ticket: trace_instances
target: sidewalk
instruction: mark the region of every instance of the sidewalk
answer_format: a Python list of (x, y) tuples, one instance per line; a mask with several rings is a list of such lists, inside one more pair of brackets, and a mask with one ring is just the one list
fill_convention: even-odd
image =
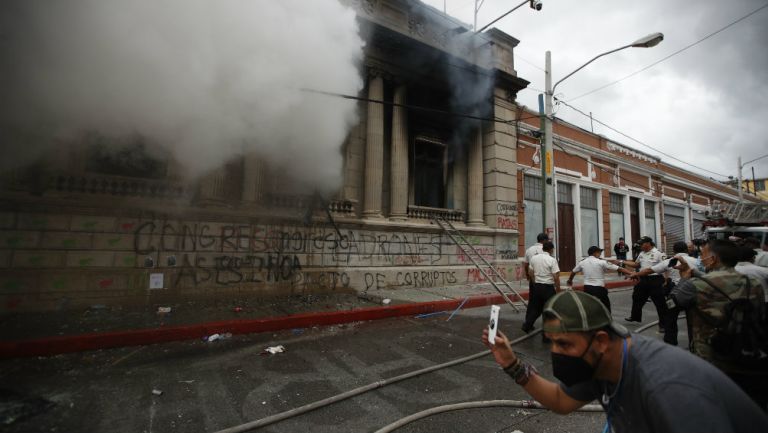
[[(98, 305), (84, 311), (75, 311), (21, 314), (4, 316), (0, 321), (0, 358), (31, 356), (44, 356), (70, 352), (202, 338), (217, 333), (245, 334), (371, 320), (401, 316), (427, 314), (445, 311), (450, 312), (460, 307), (464, 309), (505, 303), (504, 298), (488, 283), (479, 285), (421, 289), (378, 290), (374, 292), (297, 296), (266, 301), (254, 299), (237, 302), (230, 300), (212, 303), (192, 302), (161, 307), (170, 307), (170, 313), (158, 312), (158, 307), (126, 308), (105, 308)], [(632, 283), (619, 277), (608, 277), (606, 283), (608, 288), (625, 287)], [(527, 300), (527, 281), (516, 281), (509, 284)], [(576, 279), (574, 288), (580, 290), (580, 275)], [(511, 299), (516, 300), (505, 286), (501, 286)], [(564, 288), (567, 278), (560, 279)]]

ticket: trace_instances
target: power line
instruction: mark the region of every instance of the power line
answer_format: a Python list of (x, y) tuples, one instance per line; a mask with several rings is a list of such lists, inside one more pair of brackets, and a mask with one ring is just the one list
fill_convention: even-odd
[[(647, 188), (647, 185), (640, 184), (635, 181), (631, 179), (626, 178), (618, 174), (619, 170), (618, 166), (612, 171), (594, 162), (583, 156), (576, 154), (571, 153), (566, 150), (561, 144), (554, 142), (553, 144), (557, 147), (564, 153), (569, 156), (575, 157), (581, 159), (585, 161), (590, 165), (610, 175), (617, 177), (617, 178), (625, 181), (625, 182), (633, 184), (643, 189)], [(518, 125), (518, 132), (517, 137), (518, 145), (520, 145), (520, 131)], [(536, 146), (534, 143), (533, 146)]]
[(483, 117), (469, 114), (455, 112), (433, 108), (406, 104), (402, 104), (389, 101), (379, 100), (356, 96), (337, 93), (304, 88), (299, 90), (306, 92), (358, 101), (375, 103), (405, 108), (411, 110), (421, 111), (447, 115), (455, 117), (467, 118), (475, 120), (497, 123), (510, 124), (515, 124), (523, 120), (539, 118), (539, 116), (524, 117), (513, 120), (507, 120), (496, 117), (492, 118)]
[(571, 102), (616, 84), (622, 81), (640, 73), (660, 63), (661, 63), (674, 56), (681, 53), (727, 29), (732, 26), (744, 20), (754, 14), (768, 7), (768, 3), (749, 13), (721, 28), (686, 46), (659, 60), (622, 78), (582, 94), (574, 98), (569, 99), (569, 102)]
[(593, 121), (625, 137), (633, 141), (651, 149), (665, 156), (695, 168), (727, 179), (728, 176), (700, 167), (673, 156), (643, 142), (620, 131), (610, 126), (577, 108), (559, 99), (557, 103), (561, 103), (586, 117), (590, 117)]
[(751, 163), (764, 158), (768, 157), (768, 154), (764, 155), (746, 162), (741, 165), (744, 166), (745, 166)]

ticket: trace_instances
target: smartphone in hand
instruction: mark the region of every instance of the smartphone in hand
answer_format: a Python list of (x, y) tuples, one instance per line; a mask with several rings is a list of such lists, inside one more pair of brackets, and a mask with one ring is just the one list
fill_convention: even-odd
[(490, 318), (488, 327), (489, 331), (488, 336), (488, 341), (492, 344), (494, 344), (496, 335), (497, 334), (499, 315), (500, 307), (497, 305), (492, 305), (491, 307)]
[(669, 260), (668, 268), (672, 268), (678, 264), (678, 260), (677, 258), (673, 258)]

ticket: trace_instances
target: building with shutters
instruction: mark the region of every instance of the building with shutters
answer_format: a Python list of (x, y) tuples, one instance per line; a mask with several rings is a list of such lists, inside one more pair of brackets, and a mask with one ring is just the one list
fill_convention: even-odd
[[(554, 124), (554, 157), (558, 210), (558, 259), (562, 269), (568, 269), (585, 255), (589, 246), (598, 245), (605, 249), (605, 255), (613, 255), (613, 246), (621, 236), (630, 245), (642, 236), (649, 236), (655, 240), (659, 249), (671, 255), (673, 243), (703, 237), (702, 224), (709, 206), (718, 203), (732, 203), (738, 201), (738, 192), (734, 189), (708, 178), (666, 163), (660, 158), (590, 132), (557, 118)], [(522, 121), (518, 126), (517, 160), (520, 173), (518, 184), (523, 193), (518, 204), (521, 209), (518, 222), (521, 235), (519, 252), (534, 243), (536, 234), (541, 231), (541, 179), (540, 152), (538, 135), (539, 123), (533, 111), (525, 110), (521, 116)]]

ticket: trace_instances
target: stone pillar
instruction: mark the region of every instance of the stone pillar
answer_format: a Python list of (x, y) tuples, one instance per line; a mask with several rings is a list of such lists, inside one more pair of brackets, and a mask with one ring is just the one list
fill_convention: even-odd
[(262, 201), (264, 190), (265, 171), (266, 167), (262, 159), (254, 154), (245, 155), (244, 162), (243, 184), (242, 191), (242, 201), (247, 204), (256, 204)]
[(478, 122), (476, 126), (476, 130), (472, 135), (472, 140), (469, 146), (468, 165), (468, 214), (467, 225), (472, 226), (484, 226), (483, 209), (483, 143), (482, 124)]
[[(408, 189), (408, 140), (407, 109), (396, 105), (393, 108), (391, 158), (391, 208), (390, 219), (402, 221), (407, 219)], [(395, 104), (406, 104), (406, 86), (403, 84), (398, 84), (395, 90), (394, 99)]]
[[(365, 218), (381, 218), (383, 169), (384, 114), (383, 103), (368, 102), (367, 115), (366, 146), (364, 176), (364, 199), (362, 215)], [(368, 87), (368, 96), (369, 100), (383, 101), (384, 93), (384, 85), (382, 75), (375, 71), (370, 71)]]

